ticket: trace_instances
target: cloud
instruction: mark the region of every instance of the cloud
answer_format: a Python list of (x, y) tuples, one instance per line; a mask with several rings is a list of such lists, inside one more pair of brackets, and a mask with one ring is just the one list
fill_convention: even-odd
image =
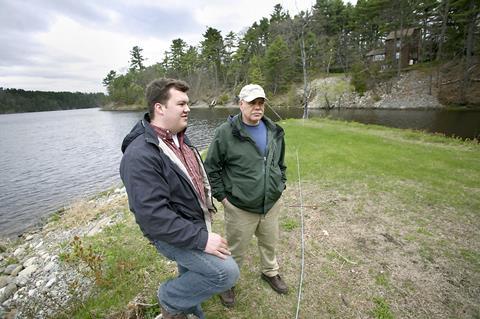
[(0, 52), (0, 87), (10, 87), (34, 90), (61, 90), (95, 92), (104, 90), (101, 81), (110, 70), (122, 71), (128, 67), (131, 48), (136, 45), (141, 47), (148, 66), (161, 61), (165, 50), (169, 50), (172, 39), (181, 38), (191, 45), (199, 45), (207, 26), (219, 29), (224, 36), (230, 31), (238, 32), (264, 17), (269, 17), (276, 3), (280, 3), (293, 14), (299, 12), (297, 5), (302, 9), (311, 6), (311, 0), (268, 1), (248, 0), (231, 1), (227, 0), (194, 0), (185, 2), (174, 0), (118, 0), (114, 1), (102, 0), (0, 0), (0, 41), (2, 45)]

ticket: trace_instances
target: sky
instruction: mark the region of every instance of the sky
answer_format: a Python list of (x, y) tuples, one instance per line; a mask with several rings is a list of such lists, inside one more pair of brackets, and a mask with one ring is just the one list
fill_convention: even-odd
[(173, 39), (181, 38), (189, 44), (198, 46), (208, 26), (220, 30), (224, 37), (230, 31), (238, 33), (244, 30), (263, 17), (269, 17), (275, 4), (280, 3), (292, 16), (313, 6), (314, 0), (129, 0), (0, 0), (0, 87), (47, 91), (92, 92), (105, 92), (102, 81), (111, 69), (123, 75), (128, 70), (131, 47), (139, 46), (145, 59), (146, 66), (161, 62)]

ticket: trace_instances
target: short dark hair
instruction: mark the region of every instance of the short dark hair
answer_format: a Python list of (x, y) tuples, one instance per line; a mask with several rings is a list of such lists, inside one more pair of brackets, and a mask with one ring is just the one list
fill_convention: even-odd
[(148, 105), (150, 118), (153, 119), (154, 115), (154, 106), (156, 103), (165, 104), (170, 97), (169, 91), (172, 87), (182, 92), (186, 92), (190, 89), (187, 83), (181, 80), (174, 79), (168, 78), (160, 78), (154, 80), (147, 85), (145, 94)]

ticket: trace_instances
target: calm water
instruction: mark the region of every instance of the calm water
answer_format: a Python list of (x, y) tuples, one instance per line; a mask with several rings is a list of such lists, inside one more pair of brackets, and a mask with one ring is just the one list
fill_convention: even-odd
[[(123, 138), (141, 117), (141, 113), (131, 112), (104, 112), (97, 109), (76, 110), (0, 115), (0, 148), (2, 152), (0, 159), (0, 236), (14, 236), (37, 224), (50, 213), (80, 198), (89, 196), (119, 184), (118, 168), (121, 157), (120, 146)], [(472, 138), (480, 134), (480, 112), (405, 111), (367, 110), (332, 110), (328, 112), (315, 110), (310, 113), (311, 116), (323, 116), (398, 127), (416, 128), (432, 132), (442, 132), (452, 135)], [(205, 148), (209, 144), (216, 126), (225, 120), (228, 114), (237, 112), (237, 109), (193, 109), (187, 134), (200, 149)], [(289, 109), (278, 112), (282, 118), (301, 117), (302, 109)], [(266, 112), (273, 119), (279, 119), (274, 113)]]

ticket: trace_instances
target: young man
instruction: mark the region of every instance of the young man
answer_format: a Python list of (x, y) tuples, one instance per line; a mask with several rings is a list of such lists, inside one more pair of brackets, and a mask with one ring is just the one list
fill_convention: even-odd
[[(208, 150), (205, 166), (212, 186), (212, 195), (223, 204), (225, 213), (225, 226), (227, 239), (233, 256), (240, 267), (249, 243), (253, 235), (257, 236), (261, 262), (261, 278), (268, 282), (275, 291), (281, 294), (287, 293), (288, 289), (278, 272), (279, 268), (276, 257), (276, 247), (279, 235), (278, 218), (280, 207), (279, 199), (285, 187), (286, 177), (286, 167), (284, 163), (285, 146), (283, 129), (264, 115), (265, 92), (259, 85), (250, 84), (243, 87), (239, 95), (241, 113), (231, 117), (216, 130), (214, 138)], [(233, 287), (220, 295), (222, 303), (227, 306), (233, 306), (235, 302)]]
[(198, 152), (190, 143), (185, 134), (190, 110), (188, 105), (189, 99), (186, 92), (190, 89), (185, 82), (172, 79), (158, 79), (149, 84), (146, 90), (146, 99), (150, 110), (124, 139), (122, 146), (123, 155), (120, 167), (120, 174), (127, 191), (130, 209), (134, 214), (137, 222), (144, 234), (166, 258), (177, 262), (179, 273), (177, 278), (164, 282), (159, 289), (158, 296), (163, 318), (186, 318), (190, 312), (200, 318), (204, 318), (200, 305), (206, 299), (233, 286), (239, 275), (238, 266), (230, 255), (226, 240), (216, 233), (211, 232), (210, 213), (213, 209), (210, 186)]

